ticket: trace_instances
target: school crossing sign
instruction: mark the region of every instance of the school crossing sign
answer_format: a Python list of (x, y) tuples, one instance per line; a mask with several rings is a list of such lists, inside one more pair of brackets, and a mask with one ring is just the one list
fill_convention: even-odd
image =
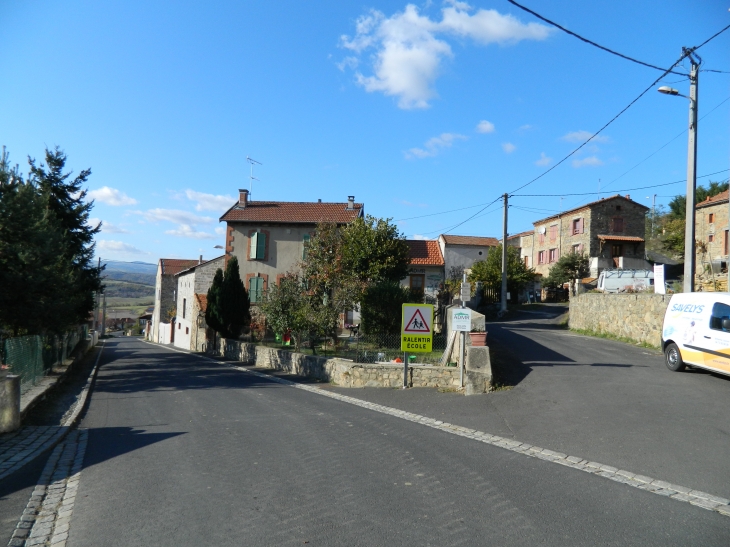
[(402, 313), (401, 350), (408, 353), (427, 352), (432, 352), (433, 326), (433, 305), (415, 304), (402, 304)]

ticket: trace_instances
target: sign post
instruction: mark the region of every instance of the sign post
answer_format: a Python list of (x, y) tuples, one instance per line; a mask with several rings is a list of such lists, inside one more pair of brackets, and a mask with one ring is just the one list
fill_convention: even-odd
[(657, 294), (666, 294), (665, 279), (665, 266), (662, 264), (654, 264), (654, 292)]
[[(433, 305), (419, 304), (402, 304), (401, 350), (405, 353), (430, 353), (432, 350), (433, 332)], [(405, 357), (404, 362), (403, 389), (408, 387), (408, 361)]]
[(460, 332), (460, 385), (462, 388), (464, 384), (463, 380), (465, 364), (465, 346), (466, 332), (471, 331), (471, 310), (467, 308), (461, 309), (452, 309), (452, 323), (451, 321), (452, 330), (456, 332)]

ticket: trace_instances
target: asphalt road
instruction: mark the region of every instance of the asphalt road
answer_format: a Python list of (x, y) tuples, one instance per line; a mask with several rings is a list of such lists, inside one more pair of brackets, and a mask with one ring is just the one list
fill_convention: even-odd
[(513, 365), (520, 381), (513, 389), (491, 393), (485, 396), (464, 397), (453, 393), (436, 393), (430, 390), (351, 390), (335, 388), (338, 392), (554, 450), (728, 498), (730, 494), (728, 459), (730, 452), (730, 378), (698, 370), (679, 373), (668, 371), (660, 352), (609, 340), (583, 336), (557, 327), (554, 319), (564, 308), (547, 308), (547, 314), (524, 313), (507, 322), (487, 324), (488, 340), (496, 339), (522, 362)]
[(195, 357), (127, 338), (107, 342), (91, 403), (81, 427), (89, 428), (89, 441), (70, 528), (68, 546), (319, 545), (672, 545), (727, 545), (730, 541), (730, 520), (722, 515), (577, 471), (270, 381)]

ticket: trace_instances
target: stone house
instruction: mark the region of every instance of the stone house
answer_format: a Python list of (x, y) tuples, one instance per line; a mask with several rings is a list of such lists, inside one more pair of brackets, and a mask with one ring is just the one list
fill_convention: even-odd
[(194, 266), (202, 261), (202, 255), (199, 260), (175, 259), (159, 259), (156, 277), (154, 307), (151, 320), (150, 339), (155, 342), (170, 343), (168, 335), (162, 336), (160, 325), (169, 323), (176, 306), (177, 284), (176, 273)]
[(409, 287), (413, 290), (423, 292), (426, 303), (435, 303), (440, 288), (444, 281), (444, 261), (438, 240), (405, 240), (409, 248), (408, 256), (410, 261), (409, 275), (401, 281), (401, 285)]
[(534, 231), (526, 231), (507, 237), (507, 247), (516, 247), (520, 252), (520, 256), (526, 267), (530, 268), (534, 267), (532, 258), (533, 248), (533, 242), (535, 238), (535, 235)]
[(496, 238), (488, 237), (450, 235), (443, 234), (438, 237), (438, 242), (444, 262), (445, 275), (448, 277), (455, 271), (461, 269), (470, 269), (475, 262), (485, 259), (489, 251), (500, 244)]
[(696, 204), (695, 218), (695, 238), (698, 243), (696, 247), (696, 271), (698, 275), (708, 273), (716, 274), (727, 268), (728, 258), (728, 198), (729, 192), (727, 190)]
[(202, 351), (202, 346), (205, 342), (206, 326), (204, 315), (205, 306), (201, 304), (201, 296), (206, 298), (208, 290), (212, 284), (216, 271), (225, 267), (223, 255), (208, 261), (199, 263), (174, 275), (177, 281), (176, 306), (177, 313), (175, 320), (173, 342), (175, 346), (187, 350)]
[(301, 260), (305, 257), (308, 243), (320, 222), (332, 222), (342, 226), (364, 215), (364, 205), (354, 201), (354, 196), (348, 196), (348, 201), (339, 203), (301, 202), (255, 201), (248, 199), (248, 190), (239, 190), (239, 201), (223, 214), (219, 221), (226, 221), (226, 256), (236, 256), (239, 262), (240, 274), (253, 305), (257, 305), (270, 283), (275, 283), (287, 273), (297, 271)]
[(598, 200), (534, 222), (534, 233), (531, 262), (537, 273), (547, 275), (551, 267), (560, 257), (575, 252), (588, 254), (591, 277), (597, 277), (602, 270), (615, 268), (632, 269), (651, 268), (645, 257), (645, 218), (648, 208), (626, 196), (616, 195)]

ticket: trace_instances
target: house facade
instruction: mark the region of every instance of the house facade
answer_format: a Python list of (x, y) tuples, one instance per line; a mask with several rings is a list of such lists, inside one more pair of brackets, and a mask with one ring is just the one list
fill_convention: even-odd
[(425, 303), (435, 303), (440, 289), (444, 281), (445, 272), (444, 267), (444, 261), (438, 240), (405, 240), (409, 248), (408, 256), (410, 261), (409, 275), (401, 281), (401, 286), (406, 286), (415, 291), (423, 293)]
[(319, 222), (331, 222), (341, 225), (349, 223), (364, 215), (364, 205), (354, 201), (354, 196), (349, 196), (347, 202), (334, 203), (312, 202), (290, 202), (252, 201), (248, 199), (248, 190), (239, 190), (239, 200), (219, 219), (226, 222), (226, 256), (236, 256), (239, 262), (240, 274), (253, 305), (257, 305), (270, 283), (275, 283), (287, 273), (298, 271), (300, 262), (306, 255), (307, 246)]
[(527, 268), (533, 268), (533, 244), (535, 237), (534, 231), (527, 231), (507, 237), (507, 246), (516, 248), (519, 250), (521, 259)]
[(202, 261), (202, 256), (199, 260), (177, 259), (159, 259), (156, 277), (154, 308), (151, 319), (152, 323), (149, 336), (153, 342), (170, 343), (170, 331), (160, 325), (169, 323), (174, 313), (177, 297), (177, 280), (174, 275), (193, 266)]
[(729, 192), (727, 190), (696, 204), (695, 221), (696, 257), (695, 270), (698, 275), (705, 276), (719, 273), (727, 268), (728, 260), (728, 227), (729, 209), (728, 198)]
[(443, 234), (438, 237), (438, 242), (444, 262), (445, 275), (449, 276), (455, 271), (461, 269), (470, 269), (474, 263), (480, 260), (484, 260), (490, 250), (500, 244), (496, 238), (488, 237), (449, 235)]
[(224, 269), (224, 255), (208, 261), (199, 263), (185, 270), (181, 271), (175, 275), (177, 281), (176, 308), (177, 313), (173, 327), (174, 331), (174, 345), (182, 349), (197, 351), (202, 351), (202, 346), (205, 342), (205, 331), (206, 325), (204, 316), (205, 308), (201, 303), (201, 297), (205, 298), (212, 284), (215, 273), (218, 269)]
[(584, 253), (589, 256), (590, 277), (596, 277), (605, 269), (621, 268), (626, 269), (642, 269), (651, 267), (645, 259), (645, 219), (647, 207), (630, 199), (630, 196), (617, 195), (598, 200), (544, 219), (534, 222), (534, 231), (531, 264), (539, 274), (547, 275), (553, 264), (562, 256), (572, 253)]

